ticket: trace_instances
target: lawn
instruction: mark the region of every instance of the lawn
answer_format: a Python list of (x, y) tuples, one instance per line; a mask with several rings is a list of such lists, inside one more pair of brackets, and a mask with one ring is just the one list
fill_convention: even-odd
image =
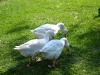
[[(98, 9), (100, 6), (100, 0), (22, 0), (0, 0), (0, 75), (99, 75), (100, 73), (100, 16), (98, 16)], [(35, 39), (35, 36), (29, 31), (41, 25), (46, 23), (57, 24), (58, 22), (62, 22), (65, 24), (67, 31), (67, 38), (70, 44), (71, 53), (66, 52), (65, 47), (63, 50), (60, 57), (58, 58), (56, 66), (58, 67), (55, 69), (50, 68), (47, 66), (52, 64), (50, 60), (48, 60), (37, 62), (34, 59), (31, 65), (33, 67), (29, 68), (24, 67), (28, 63), (28, 59), (22, 56), (19, 52), (14, 50), (14, 46), (22, 44), (32, 39)], [(59, 39), (64, 36), (62, 36), (61, 31), (59, 31), (55, 38)]]

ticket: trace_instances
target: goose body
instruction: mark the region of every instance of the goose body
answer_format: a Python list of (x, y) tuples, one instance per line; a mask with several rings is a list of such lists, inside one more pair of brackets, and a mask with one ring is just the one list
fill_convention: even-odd
[(62, 38), (59, 40), (52, 40), (47, 43), (39, 52), (41, 52), (44, 56), (45, 59), (48, 59), (53, 60), (53, 65), (51, 66), (55, 68), (55, 64), (56, 58), (57, 60), (60, 55), (64, 46), (67, 47), (65, 48), (69, 50), (69, 44), (66, 38)]
[[(41, 25), (41, 26), (36, 28), (36, 29), (30, 31), (39, 39), (43, 38), (45, 33), (46, 33), (46, 31), (50, 30), (54, 31), (55, 36), (56, 35), (60, 29), (61, 29), (61, 30), (64, 35), (65, 38), (66, 36), (66, 32), (67, 32), (65, 27), (63, 23), (59, 23), (55, 25), (53, 24), (47, 24)], [(50, 38), (51, 40), (51, 37)]]
[(48, 42), (43, 40), (45, 39), (34, 39), (36, 40), (31, 40), (19, 46), (15, 46), (14, 50), (15, 49), (18, 50), (23, 56), (28, 57), (32, 56), (33, 59), (38, 53), (41, 48), (42, 50), (42, 47)]
[[(27, 42), (19, 46), (15, 46), (15, 48), (14, 49), (19, 51), (22, 55), (26, 57), (30, 57), (30, 59), (31, 61), (33, 57), (34, 58), (37, 57), (35, 56), (39, 54), (39, 50), (43, 48), (46, 44), (47, 43), (49, 42), (49, 37), (52, 36), (53, 37), (54, 36), (54, 32), (52, 31), (47, 31), (44, 37), (45, 38), (39, 39), (34, 39)], [(27, 65), (30, 66), (30, 64)]]

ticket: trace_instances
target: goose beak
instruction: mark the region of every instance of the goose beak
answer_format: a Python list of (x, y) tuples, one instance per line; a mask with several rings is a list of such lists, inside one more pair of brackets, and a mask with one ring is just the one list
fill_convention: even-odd
[(66, 38), (66, 34), (64, 34), (65, 39)]
[(70, 52), (70, 49), (68, 47), (67, 51)]

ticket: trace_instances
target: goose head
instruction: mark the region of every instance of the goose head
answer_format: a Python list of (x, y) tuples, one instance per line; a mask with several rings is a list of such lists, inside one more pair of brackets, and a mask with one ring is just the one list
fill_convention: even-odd
[(58, 23), (57, 25), (61, 30), (64, 35), (64, 37), (66, 37), (66, 33), (67, 33), (66, 29), (64, 25), (64, 23)]
[(70, 52), (70, 44), (69, 44), (67, 39), (66, 38), (62, 38), (59, 40), (62, 40), (64, 44), (64, 45), (68, 52)]

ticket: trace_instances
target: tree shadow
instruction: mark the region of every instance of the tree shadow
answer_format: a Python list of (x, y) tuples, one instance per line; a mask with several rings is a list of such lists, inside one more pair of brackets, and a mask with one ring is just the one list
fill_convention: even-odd
[[(56, 72), (60, 71), (59, 72), (58, 74), (67, 75), (65, 74), (71, 75), (73, 74), (73, 70), (71, 70), (72, 66), (80, 60), (81, 62), (84, 59), (86, 61), (86, 65), (88, 65), (85, 67), (89, 67), (89, 69), (100, 67), (99, 62), (100, 62), (99, 58), (100, 60), (100, 50), (99, 52), (100, 48), (100, 43), (99, 36), (100, 38), (99, 32), (100, 34), (100, 29), (92, 30), (91, 30), (87, 32), (82, 34), (76, 35), (73, 36), (74, 33), (75, 35), (75, 30), (76, 32), (78, 28), (79, 30), (79, 25), (81, 22), (78, 23), (70, 28), (70, 31), (68, 31), (68, 35), (71, 35), (70, 37), (68, 36), (69, 40), (70, 38), (74, 40), (74, 42), (74, 43), (69, 41), (70, 45), (71, 43), (70, 49), (71, 47), (71, 53), (67, 54), (69, 53), (66, 54), (65, 49), (63, 51), (60, 57), (57, 61), (57, 65), (56, 63), (57, 68), (55, 70), (50, 68), (48, 68), (48, 64), (51, 64), (51, 61), (48, 60), (39, 62), (33, 61), (31, 65), (33, 67), (31, 68), (26, 68), (25, 65), (27, 64), (28, 60), (26, 61), (27, 58), (24, 58), (24, 57), (20, 55), (20, 53), (12, 49), (16, 45), (22, 44), (23, 42), (17, 40), (26, 40), (29, 38), (25, 36), (21, 36), (20, 38), (11, 40), (9, 45), (8, 45), (10, 52), (10, 54), (13, 58), (13, 60), (17, 60), (18, 62), (16, 66), (12, 67), (11, 67), (5, 72), (0, 75), (50, 75), (48, 74), (54, 71)], [(16, 27), (15, 29), (13, 29), (7, 32), (8, 33), (10, 33), (18, 31)], [(83, 44), (81, 45), (85, 47), (81, 47), (83, 48), (75, 46), (74, 44), (79, 44), (77, 45)], [(82, 42), (86, 39), (88, 40), (86, 42)], [(76, 36), (78, 40), (75, 40), (74, 36), (75, 38)], [(23, 25), (21, 28), (22, 31), (23, 27)], [(24, 24), (23, 22), (22, 24)], [(20, 30), (20, 27), (19, 28)], [(13, 42), (14, 41), (16, 42)], [(98, 75), (98, 72), (97, 73)]]
[[(70, 38), (67, 38), (71, 41), (68, 41), (72, 43), (69, 43), (72, 45), (71, 50), (72, 48), (72, 52), (71, 55), (72, 53), (72, 58), (74, 58), (74, 62), (73, 60), (74, 63), (70, 64), (72, 65), (76, 63), (78, 61), (80, 61), (81, 64), (82, 61), (87, 64), (84, 65), (86, 65), (84, 69), (89, 69), (85, 71), (89, 72), (89, 70), (97, 69), (96, 70), (96, 74), (99, 74), (99, 69), (98, 69), (100, 66), (100, 37), (99, 39), (100, 35), (100, 27), (97, 27), (93, 28), (93, 26), (91, 30), (90, 28), (88, 32), (87, 30), (85, 34), (85, 32), (83, 33), (79, 32), (78, 34), (77, 32), (79, 28), (80, 31), (80, 26), (81, 22), (79, 22), (77, 23), (74, 25), (73, 24), (71, 28), (71, 25), (70, 28), (68, 32), (68, 37), (70, 34)], [(72, 39), (74, 41), (71, 42)], [(77, 45), (74, 45), (75, 44)], [(77, 75), (77, 72), (76, 73)]]
[[(84, 51), (87, 53), (85, 53), (86, 57), (85, 58), (87, 63), (87, 67), (89, 67), (91, 69), (96, 69), (97, 73), (98, 75), (99, 71), (97, 68), (99, 68), (100, 66), (100, 55), (99, 57), (100, 53), (100, 37), (99, 39), (100, 35), (100, 28), (96, 28), (96, 29), (91, 30), (83, 34), (77, 36), (80, 40), (81, 43), (83, 40), (87, 40), (85, 41), (83, 46), (85, 46), (85, 47)], [(84, 52), (83, 52), (83, 53), (84, 53)]]
[(27, 40), (28, 37), (24, 36), (19, 37), (21, 38), (14, 39), (10, 41), (9, 42), (8, 46), (10, 54), (9, 52), (9, 54), (12, 58), (12, 59), (14, 62), (17, 61), (17, 65), (12, 67), (9, 67), (9, 68), (6, 72), (2, 73), (0, 73), (0, 75), (38, 75), (36, 74), (41, 75), (45, 75), (43, 74), (47, 75), (48, 74), (50, 70), (51, 70), (53, 69), (49, 68), (48, 67), (49, 62), (47, 61), (45, 61), (37, 62), (33, 60), (31, 66), (33, 67), (29, 68), (26, 68), (26, 64), (28, 63), (28, 58), (23, 57), (19, 52), (13, 49), (15, 47), (13, 46), (19, 45), (23, 43), (24, 42), (18, 40)]
[[(14, 48), (13, 50), (14, 46), (21, 44), (22, 44), (22, 42), (17, 40), (27, 40), (27, 37), (25, 36), (21, 36), (20, 38), (14, 39), (9, 42), (11, 44), (8, 44), (8, 47), (10, 51), (9, 50), (10, 54), (10, 55), (15, 63), (16, 60), (18, 62), (17, 65), (16, 65), (12, 67), (13, 66), (9, 67), (9, 69), (5, 72), (0, 74), (3, 75), (48, 75), (50, 72), (55, 71), (58, 69), (59, 69), (64, 71), (60, 71), (60, 73), (67, 74), (71, 75), (70, 74), (70, 73), (68, 69), (72, 68), (71, 67), (71, 66), (70, 62), (71, 64), (73, 60), (72, 56), (73, 57), (71, 54), (68, 54), (62, 53), (60, 58), (58, 60), (56, 65), (57, 67), (57, 69), (55, 69), (50, 68), (47, 66), (52, 64), (50, 60), (40, 61), (42, 62), (37, 62), (33, 60), (31, 66), (33, 67), (29, 68), (26, 68), (26, 64), (28, 63), (28, 58), (23, 57), (19, 52), (14, 50)], [(63, 66), (64, 64), (66, 66)], [(67, 70), (66, 72), (65, 70)], [(63, 62), (63, 65), (62, 64)], [(67, 67), (69, 68), (66, 68)]]
[(12, 26), (12, 27), (8, 32), (7, 30), (6, 34), (11, 33), (9, 34), (16, 32), (18, 33), (19, 32), (26, 29), (29, 29), (29, 25), (26, 24), (26, 21), (22, 21), (18, 23)]
[[(62, 75), (73, 75), (73, 71), (72, 73), (73, 70), (71, 69), (73, 65), (77, 62), (76, 58), (79, 57), (79, 53), (78, 53), (77, 53), (78, 51), (79, 49), (78, 48), (71, 45), (70, 48), (70, 52), (69, 53), (65, 51), (67, 50), (64, 50), (58, 60), (57, 66), (61, 74)], [(76, 57), (76, 52), (77, 54), (77, 56)]]
[[(31, 68), (27, 68), (26, 65), (28, 63), (28, 59), (27, 61), (24, 60), (28, 58), (25, 58), (25, 59), (22, 57), (17, 57), (14, 59), (12, 60), (17, 60), (18, 62), (16, 66), (12, 67), (11, 67), (5, 72), (0, 74), (3, 75), (49, 75), (49, 73), (53, 72), (59, 69), (60, 70), (58, 74), (64, 74), (65, 75), (66, 74), (71, 75), (69, 70), (67, 70), (71, 68), (71, 64), (69, 63), (73, 63), (73, 59), (72, 59), (70, 54), (66, 55), (68, 54), (65, 54), (61, 55), (61, 56), (57, 61), (57, 65), (56, 63), (57, 68), (55, 69), (53, 69), (47, 66), (52, 64), (50, 60), (45, 60), (38, 62), (37, 63), (34, 59), (31, 64)], [(70, 60), (67, 58), (70, 57)], [(63, 56), (63, 60), (62, 58)]]
[(14, 67), (10, 67), (6, 72), (0, 74), (3, 75), (45, 75), (43, 74), (48, 75), (51, 69), (52, 71), (52, 69), (47, 67), (47, 65), (50, 63), (47, 61), (43, 61), (39, 62), (33, 61), (31, 65), (31, 68), (27, 68), (25, 65), (28, 63), (26, 62), (19, 62), (23, 60), (20, 59), (18, 64)]
[[(32, 68), (26, 68), (26, 64), (28, 63), (28, 59), (27, 61), (28, 58), (23, 57), (19, 52), (13, 49), (16, 45), (19, 45), (24, 43), (28, 41), (25, 41), (30, 39), (26, 36), (21, 35), (20, 37), (16, 39), (12, 39), (8, 41), (10, 43), (5, 46), (7, 46), (9, 50), (9, 55), (13, 58), (11, 59), (15, 62), (16, 60), (18, 62), (16, 66), (10, 67), (9, 68), (6, 72), (2, 73), (0, 73), (0, 75), (45, 75), (43, 74), (47, 75), (51, 69), (49, 68), (48, 67), (49, 62), (47, 61), (37, 62), (33, 60), (32, 65), (31, 63)], [(22, 27), (17, 27), (8, 31), (7, 34), (10, 33), (17, 32), (17, 34), (19, 30), (23, 30), (23, 27), (26, 29), (24, 26), (20, 26)], [(22, 23), (24, 23), (23, 21)]]
[(23, 41), (28, 39), (28, 37), (26, 36), (22, 36), (16, 39), (13, 39), (9, 41), (8, 47), (10, 51), (9, 50), (11, 57), (15, 58), (14, 59), (19, 57), (20, 53), (12, 48), (14, 48), (14, 47), (23, 43), (25, 43)]

